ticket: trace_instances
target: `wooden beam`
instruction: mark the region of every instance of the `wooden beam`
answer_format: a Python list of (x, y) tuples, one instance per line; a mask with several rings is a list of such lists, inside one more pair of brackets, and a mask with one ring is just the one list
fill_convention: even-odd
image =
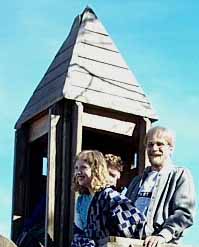
[[(143, 247), (144, 240), (143, 242), (143, 240), (128, 238), (120, 237), (110, 236), (109, 239), (109, 243), (108, 241), (107, 247)], [(160, 245), (160, 247), (183, 247), (182, 245), (170, 244), (165, 243), (165, 244)]]
[(38, 119), (34, 121), (30, 124), (29, 138), (29, 142), (33, 142), (34, 141), (45, 134), (48, 133), (49, 129), (49, 117), (47, 113), (46, 115), (45, 115)]
[(137, 247), (143, 247), (143, 245), (144, 241), (142, 240), (127, 238), (112, 236), (109, 237), (109, 243), (108, 241), (107, 247), (132, 247), (130, 246)]
[(101, 116), (87, 113), (83, 113), (82, 121), (82, 125), (86, 127), (94, 128), (95, 129), (103, 130), (119, 134), (130, 136), (132, 136), (135, 126), (135, 124), (131, 122), (123, 121), (111, 118)]
[[(79, 102), (65, 101), (64, 104), (63, 116), (62, 151), (63, 149), (62, 156), (62, 170), (61, 179), (62, 183), (61, 188), (61, 197), (60, 220), (60, 233), (59, 246), (70, 246), (71, 242), (73, 228), (74, 216), (74, 194), (71, 189), (73, 172), (73, 161), (77, 153), (81, 152), (82, 142), (82, 125), (83, 105)], [(67, 229), (67, 234), (65, 234), (65, 229)]]
[(72, 123), (73, 128), (72, 133), (73, 133), (72, 138), (72, 159), (73, 161), (76, 155), (76, 154), (80, 152), (82, 148), (82, 132), (83, 120), (86, 113), (83, 113), (83, 104), (80, 102), (75, 102), (73, 106), (72, 118), (73, 124)]
[(27, 144), (28, 136), (28, 130), (27, 126), (23, 125), (20, 129), (16, 130), (15, 135), (15, 151), (14, 158), (13, 179), (12, 204), (12, 214), (11, 233), (11, 237), (13, 241), (15, 241), (20, 233), (21, 230), (24, 222), (24, 220), (27, 215), (27, 202), (26, 198), (27, 194), (28, 186), (26, 186), (27, 173), (28, 153), (28, 142)]
[[(56, 166), (56, 148), (57, 150), (56, 141), (56, 127), (60, 118), (60, 116), (51, 114), (51, 110), (50, 113), (50, 121), (49, 125), (50, 127), (48, 145), (48, 167), (47, 188), (47, 214), (46, 221), (47, 229), (47, 233), (54, 242), (54, 237), (55, 217), (55, 186)], [(46, 245), (47, 247), (47, 242)]]
[[(62, 172), (60, 176), (61, 180), (61, 205), (59, 213), (60, 219), (60, 232), (57, 233), (60, 235), (58, 244), (60, 244), (56, 246), (62, 247), (71, 245), (71, 240), (73, 228), (73, 214), (74, 206), (73, 202), (74, 200), (74, 196), (71, 187), (72, 182), (73, 166), (73, 155), (78, 151), (78, 147), (74, 147), (79, 134), (77, 129), (77, 133), (74, 133), (74, 128), (80, 125), (78, 124), (81, 113), (81, 105), (73, 105), (73, 102), (65, 100), (63, 106), (63, 119), (62, 142), (61, 146), (62, 150), (62, 162), (61, 166), (62, 168)], [(67, 234), (65, 233), (67, 228)], [(75, 111), (76, 113), (72, 112)]]
[(86, 104), (84, 104), (84, 112), (91, 114), (97, 115), (110, 118), (116, 119), (127, 122), (131, 122), (137, 124), (140, 118), (140, 116), (135, 115), (119, 111), (117, 111), (107, 108), (98, 107), (94, 105)]
[[(47, 243), (47, 235), (48, 233), (54, 242), (54, 245), (59, 247), (70, 246), (71, 236), (72, 238), (74, 203), (73, 205), (74, 196), (71, 189), (73, 165), (72, 156), (81, 148), (81, 128), (77, 127), (81, 125), (81, 118), (82, 106), (78, 103), (74, 105), (72, 101), (63, 100), (52, 106), (50, 114), (51, 116), (51, 125), (49, 144), (49, 162), (48, 189), (47, 216), (48, 214), (46, 225), (46, 245)], [(65, 233), (67, 228), (67, 234)]]
[(60, 240), (64, 234), (61, 230), (61, 225), (62, 207), (61, 200), (63, 192), (62, 188), (63, 178), (63, 139), (64, 134), (63, 130), (64, 122), (64, 110), (63, 103), (62, 101), (55, 104), (50, 108), (49, 113), (50, 125), (49, 123), (50, 128), (48, 138), (49, 136), (48, 147), (48, 182), (47, 197), (46, 218), (45, 241), (45, 246), (47, 247), (49, 243), (48, 242), (49, 236), (53, 242), (55, 246), (60, 246)]
[(138, 174), (140, 175), (142, 174), (145, 167), (149, 165), (149, 162), (146, 153), (146, 149), (144, 143), (145, 137), (147, 132), (151, 126), (151, 122), (150, 119), (146, 118), (142, 118), (140, 119), (139, 128), (139, 140), (138, 155), (137, 160)]

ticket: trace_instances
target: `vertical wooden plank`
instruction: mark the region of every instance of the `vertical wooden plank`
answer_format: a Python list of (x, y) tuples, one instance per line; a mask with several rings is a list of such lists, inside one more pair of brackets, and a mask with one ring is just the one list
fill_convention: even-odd
[(47, 241), (50, 237), (54, 242), (54, 246), (60, 246), (60, 240), (62, 237), (63, 233), (61, 229), (62, 207), (61, 201), (63, 190), (62, 192), (63, 174), (63, 155), (64, 149), (63, 151), (64, 119), (64, 106), (63, 101), (61, 101), (52, 106), (49, 111), (49, 120), (51, 123), (49, 124), (50, 128), (49, 132), (48, 149), (48, 186), (47, 197), (46, 230), (46, 247), (49, 243)]
[[(61, 226), (60, 230), (61, 234), (60, 239), (60, 246), (64, 247), (65, 246), (70, 246), (72, 235), (74, 216), (74, 193), (71, 188), (72, 183), (73, 169), (73, 161), (76, 154), (81, 151), (82, 143), (82, 122), (83, 106), (80, 102), (65, 101), (64, 108), (63, 134), (63, 154), (62, 183), (62, 187), (61, 210)], [(67, 228), (67, 234), (65, 233)]]
[(70, 246), (71, 236), (72, 236), (73, 222), (73, 217), (72, 219), (73, 211), (73, 199), (71, 186), (72, 182), (72, 165), (73, 161), (72, 156), (72, 146), (73, 126), (73, 105), (72, 101), (68, 100), (64, 100), (63, 115), (63, 129), (62, 150), (63, 150), (62, 155), (62, 180), (61, 189), (62, 191), (61, 196), (60, 219), (60, 233), (59, 246), (62, 247), (66, 246)]
[(145, 167), (149, 165), (148, 159), (146, 153), (146, 151), (144, 143), (145, 136), (147, 132), (151, 126), (151, 122), (150, 119), (146, 118), (140, 118), (139, 127), (139, 140), (138, 155), (137, 160), (138, 174), (140, 175), (142, 174)]
[[(56, 141), (56, 127), (60, 117), (59, 115), (52, 114), (50, 109), (50, 116), (49, 121), (50, 121), (49, 125), (50, 127), (49, 131), (48, 148), (48, 167), (47, 188), (47, 201), (46, 210), (47, 214), (46, 221), (46, 226), (47, 230), (46, 234), (48, 234), (53, 241), (55, 240), (54, 237), (55, 228), (54, 230), (55, 224), (55, 183), (56, 171), (56, 148), (57, 150)], [(47, 247), (47, 237), (46, 235), (46, 245)]]
[(28, 146), (27, 142), (28, 138), (28, 131), (27, 127), (23, 125), (21, 128), (16, 130), (15, 135), (15, 150), (14, 159), (13, 176), (12, 209), (11, 235), (12, 240), (15, 241), (19, 234), (21, 230), (24, 220), (27, 215), (27, 204), (26, 206), (27, 201), (26, 198), (28, 186), (26, 186), (27, 163), (28, 157), (27, 159), (28, 153)]
[(49, 128), (48, 124), (49, 124), (48, 118), (49, 116), (50, 115), (46, 114), (44, 115), (38, 119), (37, 119), (30, 124), (29, 138), (29, 142), (32, 142), (36, 140), (40, 137), (48, 133)]
[[(74, 102), (72, 110), (72, 154), (71, 173), (73, 177), (74, 169), (74, 161), (75, 157), (82, 149), (82, 137), (83, 127), (82, 123), (83, 113), (83, 104), (79, 102)], [(75, 194), (73, 191), (70, 196), (70, 209), (69, 220), (68, 224), (72, 226), (74, 221), (74, 212), (75, 198)], [(69, 236), (69, 243), (71, 242), (73, 233), (72, 232), (72, 227), (70, 227)]]
[(46, 246), (48, 246), (47, 239), (47, 233), (54, 242), (55, 246), (63, 247), (66, 246), (70, 246), (71, 236), (72, 238), (73, 221), (74, 199), (74, 194), (71, 189), (73, 168), (73, 158), (77, 152), (81, 150), (82, 129), (81, 122), (81, 115), (83, 111), (82, 105), (73, 101), (64, 100), (52, 106), (50, 113), (50, 131), (49, 138), (48, 161), (48, 189), (47, 196), (48, 194), (47, 209), (46, 232)]
[(82, 148), (82, 126), (83, 108), (83, 104), (80, 102), (75, 102), (73, 106), (72, 119), (73, 123), (72, 124), (73, 129), (72, 132), (73, 133), (72, 138), (72, 158), (74, 161), (74, 157), (76, 156), (76, 154), (80, 152)]

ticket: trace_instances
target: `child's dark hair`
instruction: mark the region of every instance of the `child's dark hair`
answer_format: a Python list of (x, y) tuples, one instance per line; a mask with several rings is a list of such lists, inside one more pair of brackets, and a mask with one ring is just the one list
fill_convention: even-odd
[(118, 156), (111, 154), (105, 154), (105, 159), (107, 163), (108, 169), (109, 167), (112, 168), (116, 169), (121, 172), (123, 171), (124, 164), (120, 156)]

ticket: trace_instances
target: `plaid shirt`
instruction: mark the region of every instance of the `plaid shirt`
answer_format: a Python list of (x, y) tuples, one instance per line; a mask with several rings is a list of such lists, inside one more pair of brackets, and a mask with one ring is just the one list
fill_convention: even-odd
[(84, 246), (84, 243), (83, 239), (90, 239), (90, 245), (88, 243), (85, 246), (93, 246), (101, 240), (106, 238), (111, 235), (115, 236), (130, 237), (139, 237), (140, 228), (141, 229), (145, 219), (143, 215), (135, 208), (130, 200), (123, 195), (122, 195), (111, 187), (107, 187), (101, 191), (96, 193), (95, 194), (90, 205), (87, 218), (87, 226), (83, 237), (78, 234), (74, 234), (74, 239), (71, 247)]

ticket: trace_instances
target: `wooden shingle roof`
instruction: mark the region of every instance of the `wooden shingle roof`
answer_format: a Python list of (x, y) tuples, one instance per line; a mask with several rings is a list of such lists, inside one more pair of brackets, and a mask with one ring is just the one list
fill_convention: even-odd
[(56, 102), (64, 98), (70, 99), (102, 107), (150, 118), (152, 120), (157, 118), (152, 108), (150, 103), (136, 79), (119, 52), (111, 38), (93, 11), (93, 10), (87, 7), (80, 16), (76, 16), (69, 34), (48, 69), (26, 106), (16, 124), (17, 129), (25, 122), (45, 110)]

